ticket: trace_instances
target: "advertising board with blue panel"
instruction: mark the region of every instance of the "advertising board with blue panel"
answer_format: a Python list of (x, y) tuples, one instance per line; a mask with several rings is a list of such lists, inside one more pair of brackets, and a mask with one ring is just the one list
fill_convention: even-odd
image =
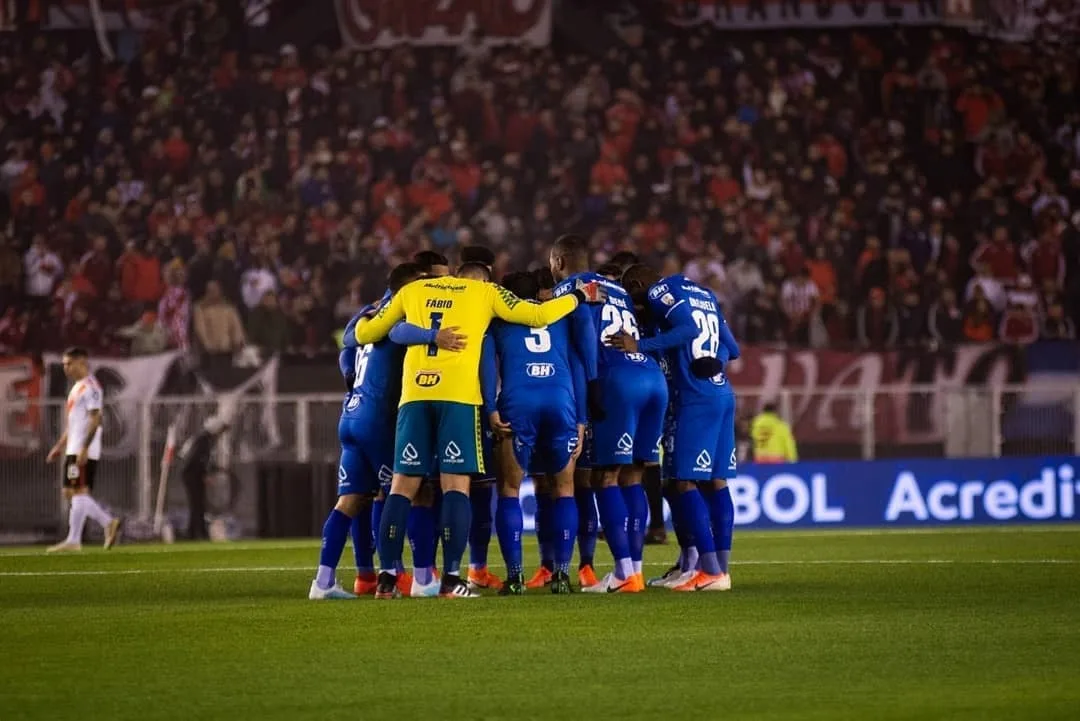
[[(742, 466), (736, 479), (731, 484), (736, 526), (757, 529), (807, 528), (875, 528), (980, 524), (1018, 524), (1077, 522), (1080, 503), (1080, 458), (1071, 456), (984, 459), (936, 459), (862, 462), (846, 461)], [(531, 485), (524, 489), (527, 529), (532, 529), (534, 504)]]

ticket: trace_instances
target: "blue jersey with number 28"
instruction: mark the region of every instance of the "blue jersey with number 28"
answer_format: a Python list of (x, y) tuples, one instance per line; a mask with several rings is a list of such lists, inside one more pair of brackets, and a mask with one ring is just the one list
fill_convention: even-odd
[(661, 281), (649, 289), (648, 300), (659, 333), (682, 332), (689, 340), (664, 352), (671, 388), (682, 396), (715, 396), (730, 392), (726, 376), (722, 372), (711, 378), (696, 378), (691, 371), (691, 362), (697, 358), (714, 357), (726, 363), (739, 357), (739, 348), (722, 313), (719, 302), (713, 292), (680, 275), (673, 275)]

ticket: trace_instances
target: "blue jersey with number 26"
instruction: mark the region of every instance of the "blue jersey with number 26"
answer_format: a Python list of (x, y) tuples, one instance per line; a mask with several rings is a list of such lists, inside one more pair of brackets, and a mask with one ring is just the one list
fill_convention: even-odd
[(664, 354), (672, 390), (684, 396), (715, 396), (730, 392), (725, 374), (720, 373), (711, 378), (696, 378), (691, 371), (691, 362), (697, 358), (714, 357), (726, 363), (739, 357), (739, 348), (725, 320), (716, 297), (712, 292), (681, 275), (674, 275), (660, 281), (649, 290), (648, 301), (659, 333), (683, 332), (690, 340), (667, 350)]
[(642, 353), (625, 353), (604, 345), (605, 341), (620, 331), (637, 339), (641, 337), (631, 298), (621, 285), (593, 272), (586, 272), (572, 276), (558, 284), (552, 292), (557, 297), (573, 291), (578, 280), (585, 282), (596, 282), (607, 290), (609, 299), (603, 304), (593, 304), (579, 307), (574, 313), (590, 313), (599, 339), (598, 372), (603, 377), (613, 366), (634, 365), (644, 368), (658, 368), (656, 360)]

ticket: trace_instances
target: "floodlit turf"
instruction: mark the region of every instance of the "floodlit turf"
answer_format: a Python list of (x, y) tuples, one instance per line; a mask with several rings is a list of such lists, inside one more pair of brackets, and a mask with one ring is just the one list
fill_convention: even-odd
[[(738, 534), (733, 592), (686, 595), (657, 590), (638, 595), (552, 597), (544, 592), (510, 599), (310, 602), (305, 599), (318, 549), (315, 541), (131, 547), (49, 558), (38, 549), (0, 549), (0, 719), (207, 720), (350, 719), (853, 719), (877, 721), (896, 719), (1080, 719), (1080, 525), (1051, 528), (872, 534)], [(649, 548), (649, 571), (658, 572), (674, 551)]]

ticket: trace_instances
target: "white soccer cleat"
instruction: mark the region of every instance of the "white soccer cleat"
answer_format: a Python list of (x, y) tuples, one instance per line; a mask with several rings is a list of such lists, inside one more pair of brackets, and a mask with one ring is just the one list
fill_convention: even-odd
[(65, 541), (54, 545), (46, 549), (46, 553), (71, 552), (77, 552), (82, 550), (81, 544), (76, 544)]
[(665, 572), (662, 576), (649, 579), (646, 583), (647, 587), (668, 587), (667, 584), (682, 575), (683, 572), (678, 564), (675, 564)]
[(422, 584), (416, 580), (416, 576), (414, 573), (410, 591), (410, 598), (427, 598), (438, 597), (441, 589), (441, 580), (433, 576), (431, 582), (427, 584)]
[(689, 581), (694, 578), (697, 572), (698, 571), (692, 569), (687, 571), (682, 571), (675, 577), (667, 580), (661, 587), (669, 589), (675, 588)]
[(358, 598), (353, 594), (344, 590), (340, 585), (335, 583), (332, 587), (323, 589), (318, 585), (317, 581), (313, 580), (309, 592), (309, 600), (349, 600)]
[(644, 583), (639, 580), (636, 576), (632, 576), (626, 579), (618, 579), (614, 573), (608, 573), (599, 583), (593, 586), (585, 587), (581, 589), (582, 592), (599, 594), (608, 593), (634, 593), (644, 591)]

